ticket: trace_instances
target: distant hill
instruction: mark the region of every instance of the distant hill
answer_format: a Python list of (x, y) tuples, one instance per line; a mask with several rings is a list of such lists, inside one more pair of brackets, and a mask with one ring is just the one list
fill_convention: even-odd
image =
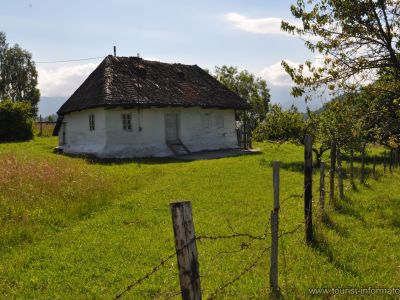
[(58, 97), (42, 97), (40, 98), (39, 107), (39, 115), (42, 115), (42, 117), (45, 117), (56, 113), (61, 106), (67, 99), (67, 97), (60, 96)]

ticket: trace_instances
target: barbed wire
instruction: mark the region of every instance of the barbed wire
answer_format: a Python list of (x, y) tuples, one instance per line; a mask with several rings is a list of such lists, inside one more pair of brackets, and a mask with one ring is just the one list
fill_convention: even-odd
[(212, 293), (208, 298), (210, 300), (214, 299), (215, 296), (221, 291), (227, 287), (231, 285), (237, 281), (243, 276), (257, 266), (259, 262), (266, 252), (271, 249), (271, 246), (269, 246), (261, 251), (261, 252), (254, 261), (243, 270), (236, 276), (234, 278), (223, 284)]
[[(161, 261), (158, 265), (154, 266), (152, 270), (148, 272), (132, 283), (126, 287), (123, 291), (116, 295), (114, 299), (119, 299), (127, 292), (136, 286), (140, 284), (145, 280), (162, 268), (169, 260), (176, 256), (177, 251), (175, 251), (169, 255), (165, 258), (161, 260)], [(185, 245), (186, 247), (189, 245)]]
[[(130, 284), (121, 292), (116, 295), (114, 299), (119, 299), (126, 293), (138, 285), (142, 284), (146, 280), (161, 269), (166, 263), (174, 257), (181, 251), (187, 247), (195, 241), (200, 241), (209, 240), (213, 241), (218, 240), (223, 240), (241, 238), (247, 238), (250, 240), (247, 244), (243, 242), (240, 245), (241, 248), (234, 252), (239, 252), (250, 248), (252, 242), (256, 240), (260, 241), (262, 240), (266, 240), (270, 234), (269, 230), (271, 217), (269, 217), (267, 223), (266, 229), (263, 233), (259, 235), (255, 235), (250, 233), (241, 232), (237, 232), (231, 225), (228, 218), (227, 223), (229, 228), (232, 232), (232, 234), (222, 235), (198, 235), (193, 238), (189, 243), (183, 246), (179, 249), (170, 254), (163, 259), (155, 266), (148, 272)], [(219, 288), (219, 290), (223, 289), (232, 284), (249, 271), (257, 265), (257, 263), (261, 257), (257, 257), (257, 258), (252, 264), (247, 267), (236, 277)], [(304, 194), (292, 194), (285, 198), (281, 201), (281, 205), (290, 199), (304, 196)], [(301, 222), (294, 230), (281, 233), (279, 237), (289, 234), (291, 234), (298, 230), (298, 229), (302, 224)], [(266, 247), (260, 255), (261, 256), (271, 247)]]
[[(264, 248), (253, 262), (244, 269), (236, 276), (234, 278), (223, 284), (212, 293), (208, 298), (208, 300), (212, 300), (219, 292), (231, 285), (237, 281), (247, 273), (249, 272), (256, 267), (261, 259), (267, 251), (271, 249), (271, 246)], [(292, 230), (281, 233), (278, 237), (279, 238), (285, 235), (293, 234), (299, 230), (302, 226), (304, 224), (300, 223)]]
[(283, 199), (280, 203), (281, 206), (287, 201), (294, 198), (302, 198), (304, 197), (304, 193), (300, 194), (292, 194)]

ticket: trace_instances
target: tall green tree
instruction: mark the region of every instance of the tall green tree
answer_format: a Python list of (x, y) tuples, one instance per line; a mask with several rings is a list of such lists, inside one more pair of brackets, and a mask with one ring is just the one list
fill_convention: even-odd
[(333, 91), (346, 91), (360, 87), (360, 83), (375, 81), (378, 77), (378, 72), (385, 68), (391, 69), (396, 79), (400, 79), (400, 57), (399, 53), (400, 47), (400, 3), (396, 0), (298, 0), (291, 8), (292, 15), (301, 22), (301, 26), (296, 26), (286, 22), (282, 22), (281, 28), (285, 31), (302, 37), (308, 49), (319, 54), (321, 58), (318, 64), (313, 64), (308, 61), (296, 68), (282, 62), (285, 69), (292, 78), (296, 85), (292, 90), (293, 96), (300, 96), (305, 94), (309, 98), (309, 92), (318, 91), (322, 86), (326, 86)]
[(38, 75), (35, 64), (32, 60), (32, 55), (28, 51), (23, 49), (17, 44), (11, 47), (6, 43), (6, 35), (2, 32), (0, 32), (0, 100), (10, 99), (14, 102), (19, 101), (28, 101), (31, 105), (33, 114), (36, 115), (37, 111), (37, 107), (40, 97), (40, 93), (37, 87), (38, 83)]
[(215, 76), (219, 81), (238, 94), (250, 104), (251, 108), (248, 112), (251, 128), (255, 129), (259, 123), (264, 120), (268, 111), (268, 106), (271, 98), (269, 89), (265, 80), (252, 74), (246, 70), (239, 71), (236, 67), (228, 66), (225, 65), (221, 67), (215, 67)]
[(270, 107), (265, 119), (256, 128), (253, 133), (254, 139), (257, 141), (276, 141), (280, 142), (287, 141), (297, 142), (301, 139), (299, 138), (304, 136), (305, 123), (304, 114), (298, 111), (298, 109), (294, 106), (292, 106), (286, 110), (282, 108), (279, 104), (274, 104), (269, 106)]

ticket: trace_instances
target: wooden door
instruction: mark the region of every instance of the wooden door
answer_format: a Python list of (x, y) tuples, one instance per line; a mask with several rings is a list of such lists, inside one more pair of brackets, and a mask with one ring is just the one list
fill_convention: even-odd
[(176, 113), (167, 113), (165, 116), (166, 137), (166, 141), (169, 142), (177, 141), (178, 139), (178, 114)]
[(68, 125), (64, 122), (63, 124), (62, 122), (62, 132), (61, 141), (61, 145), (65, 145), (67, 143), (66, 138), (66, 129), (67, 131), (66, 126)]

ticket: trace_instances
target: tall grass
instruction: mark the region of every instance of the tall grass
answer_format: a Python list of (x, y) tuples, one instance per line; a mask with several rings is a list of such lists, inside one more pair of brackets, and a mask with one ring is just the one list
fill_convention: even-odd
[(39, 157), (33, 158), (27, 153), (23, 155), (17, 155), (11, 152), (0, 153), (0, 249), (21, 243), (25, 241), (31, 241), (43, 235), (49, 228), (60, 230), (75, 220), (80, 219), (106, 204), (113, 198), (113, 190), (107, 175), (100, 171), (94, 172), (77, 160), (67, 160), (62, 157), (50, 160)]
[[(56, 124), (48, 123), (42, 123), (42, 132), (41, 136), (46, 137), (50, 137), (52, 136), (55, 125)], [(39, 135), (40, 133), (40, 124), (34, 121), (33, 128), (34, 135)]]

